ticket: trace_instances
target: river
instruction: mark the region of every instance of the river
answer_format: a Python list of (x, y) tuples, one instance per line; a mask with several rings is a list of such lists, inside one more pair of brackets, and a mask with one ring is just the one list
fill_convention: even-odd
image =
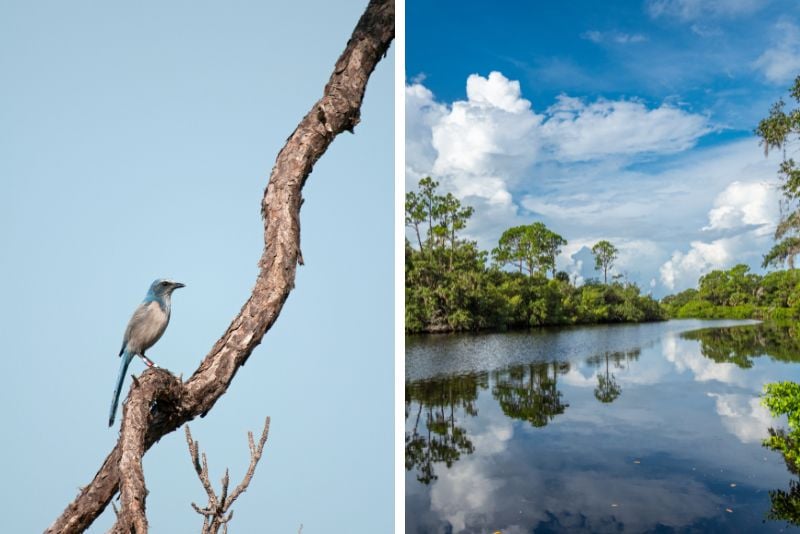
[(736, 321), (679, 320), (660, 323), (544, 329), (519, 333), (412, 336), (406, 337), (406, 532), (500, 532), (507, 534), (530, 532), (778, 532), (793, 528), (787, 521), (768, 517), (772, 500), (785, 496), (796, 477), (789, 472), (780, 454), (760, 445), (770, 429), (785, 427), (787, 422), (773, 419), (759, 401), (764, 383), (787, 379), (800, 382), (800, 343), (791, 328)]

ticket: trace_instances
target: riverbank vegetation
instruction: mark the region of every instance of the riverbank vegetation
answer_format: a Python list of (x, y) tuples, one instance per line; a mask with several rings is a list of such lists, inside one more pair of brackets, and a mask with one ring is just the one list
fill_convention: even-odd
[(800, 272), (793, 270), (774, 271), (762, 276), (751, 272), (748, 266), (741, 264), (727, 270), (715, 270), (701, 277), (697, 289), (689, 289), (662, 299), (661, 303), (668, 315), (674, 318), (689, 318), (712, 319), (721, 318), (738, 319), (785, 320), (800, 318)]
[[(776, 149), (782, 151), (782, 161), (778, 174), (782, 184), (783, 192), (781, 219), (775, 230), (774, 238), (776, 242), (772, 249), (764, 256), (763, 267), (786, 264), (790, 268), (785, 276), (794, 276), (795, 258), (800, 251), (800, 167), (791, 157), (787, 158), (787, 145), (796, 145), (800, 138), (800, 107), (785, 113), (783, 100), (779, 100), (771, 108), (768, 116), (759, 123), (756, 133), (761, 139), (765, 152)], [(764, 446), (781, 453), (790, 472), (797, 477), (800, 473), (800, 384), (786, 381), (765, 384), (763, 403), (773, 416), (787, 416), (788, 430), (770, 428), (770, 437), (764, 441)], [(800, 525), (800, 479), (792, 478), (788, 490), (770, 490), (771, 507), (768, 518), (783, 520), (794, 526)], [(789, 94), (795, 102), (800, 104), (800, 76), (797, 76)], [(793, 308), (799, 307), (795, 293), (790, 304)]]
[[(727, 271), (713, 271), (700, 278), (698, 289), (690, 289), (663, 299), (662, 303), (670, 317), (687, 318), (725, 318), (744, 319), (748, 318), (778, 320), (800, 318), (800, 278), (794, 268), (795, 258), (800, 252), (800, 165), (791, 158), (787, 158), (787, 145), (800, 142), (800, 107), (786, 112), (784, 100), (779, 100), (771, 108), (767, 117), (760, 121), (755, 130), (766, 153), (772, 150), (782, 151), (783, 157), (778, 172), (782, 187), (781, 216), (774, 233), (775, 245), (764, 255), (762, 267), (788, 265), (788, 270), (771, 272), (763, 276), (751, 273), (746, 265), (738, 265)], [(791, 98), (800, 104), (800, 76), (797, 76), (790, 91)]]
[[(666, 315), (654, 298), (643, 296), (635, 284), (612, 279), (611, 284), (590, 280), (578, 287), (566, 272), (556, 270), (556, 258), (567, 241), (540, 222), (509, 228), (498, 237), (498, 245), (491, 251), (480, 250), (475, 242), (463, 238), (460, 233), (473, 213), (473, 208), (465, 206), (451, 194), (439, 195), (437, 182), (428, 177), (421, 180), (417, 192), (409, 192), (406, 197), (406, 224), (412, 231), (414, 244), (406, 239), (405, 252), (405, 332), (439, 332), (513, 329), (549, 325), (652, 321), (666, 319)], [(618, 251), (609, 241), (600, 241), (595, 247), (596, 266), (606, 280)]]

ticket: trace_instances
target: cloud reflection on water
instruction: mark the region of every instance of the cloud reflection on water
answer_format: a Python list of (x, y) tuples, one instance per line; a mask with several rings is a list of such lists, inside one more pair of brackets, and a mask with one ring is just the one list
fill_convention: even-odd
[[(751, 369), (705, 357), (697, 340), (678, 337), (682, 327), (702, 324), (697, 322), (662, 323), (662, 336), (653, 336), (653, 331), (633, 332), (631, 328), (574, 330), (544, 338), (546, 348), (567, 347), (572, 333), (578, 333), (580, 349), (568, 350), (566, 359), (538, 346), (525, 355), (524, 345), (538, 340), (511, 334), (511, 347), (502, 347), (502, 335), (487, 341), (475, 336), (441, 338), (450, 347), (427, 354), (434, 362), (411, 362), (410, 374), (417, 374), (425, 367), (439, 370), (464, 366), (464, 361), (448, 361), (469, 346), (471, 371), (487, 378), (475, 385), (474, 415), (455, 408), (452, 421), (464, 430), (474, 449), (448, 466), (433, 463), (438, 478), (420, 485), (411, 469), (407, 478), (407, 530), (436, 532), (531, 531), (605, 531), (619, 529), (638, 531), (658, 528), (712, 528), (736, 531), (725, 508), (737, 510), (737, 527), (753, 524), (768, 532), (774, 524), (761, 524), (767, 506), (766, 490), (786, 486), (787, 475), (780, 459), (761, 449), (760, 441), (773, 421), (757, 398), (765, 381), (800, 377), (798, 368), (767, 358), (755, 358)], [(602, 377), (612, 377), (620, 392), (604, 404), (596, 394)], [(498, 381), (514, 389), (512, 408), (501, 409)], [(407, 384), (446, 382), (459, 374), (441, 373), (423, 380), (410, 380)], [(540, 418), (527, 413), (534, 408), (552, 409), (554, 399), (565, 407)], [(480, 361), (503, 362), (504, 367), (476, 369)], [(477, 351), (488, 346), (501, 349), (484, 359)], [(417, 414), (419, 399), (407, 399), (409, 413)], [(586, 351), (591, 345), (604, 351)]]

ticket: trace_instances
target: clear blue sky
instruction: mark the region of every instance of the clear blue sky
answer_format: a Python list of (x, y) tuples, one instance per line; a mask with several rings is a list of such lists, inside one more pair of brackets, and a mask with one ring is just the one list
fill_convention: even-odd
[[(4, 429), (0, 457), (9, 532), (42, 532), (91, 478), (116, 440), (118, 429), (105, 426), (124, 327), (154, 278), (167, 276), (187, 284), (174, 295), (171, 325), (148, 356), (177, 374), (190, 375), (249, 295), (263, 243), (259, 203), (275, 156), (300, 119), (316, 101), (366, 2), (142, 2), (138, 3), (2, 1), (0, 7), (0, 276), (5, 283), (0, 319), (6, 381), (0, 392)], [(213, 480), (218, 481), (227, 465), (236, 484), (249, 462), (246, 431), (260, 431), (265, 416), (272, 416), (271, 435), (252, 485), (235, 505), (234, 532), (296, 532), (302, 522), (305, 532), (389, 532), (393, 524), (393, 55), (390, 51), (371, 78), (356, 135), (342, 134), (315, 168), (307, 184), (301, 217), (304, 266), (278, 321), (207, 418), (192, 422), (193, 433), (208, 454)], [(148, 515), (153, 532), (196, 532), (202, 522), (189, 503), (205, 504), (204, 492), (192, 469), (182, 431), (164, 437), (145, 457)], [(110, 508), (90, 530), (104, 533), (114, 520)], [(141, 373), (144, 364), (136, 360), (130, 370)]]
[(597, 3), (592, 1), (495, 3), (407, 1), (406, 50), (407, 188), (414, 188), (419, 178), (429, 174), (477, 211), (466, 232), (484, 248), (492, 248), (505, 227), (541, 220), (571, 242), (559, 259), (559, 267), (583, 278), (596, 277), (588, 248), (599, 239), (611, 239), (621, 250), (617, 271), (658, 296), (693, 286), (701, 274), (741, 262), (757, 268), (769, 246), (779, 211), (775, 183), (777, 160), (765, 158), (752, 131), (772, 103), (785, 94), (800, 69), (800, 4), (791, 0), (649, 0)]

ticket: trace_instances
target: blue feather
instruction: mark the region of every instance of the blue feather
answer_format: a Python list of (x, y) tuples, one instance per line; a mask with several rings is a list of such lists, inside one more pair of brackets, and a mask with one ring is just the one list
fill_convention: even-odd
[(109, 416), (109, 427), (114, 425), (115, 415), (125, 375), (134, 355), (129, 352), (125, 352), (122, 356), (121, 363), (112, 399)]

